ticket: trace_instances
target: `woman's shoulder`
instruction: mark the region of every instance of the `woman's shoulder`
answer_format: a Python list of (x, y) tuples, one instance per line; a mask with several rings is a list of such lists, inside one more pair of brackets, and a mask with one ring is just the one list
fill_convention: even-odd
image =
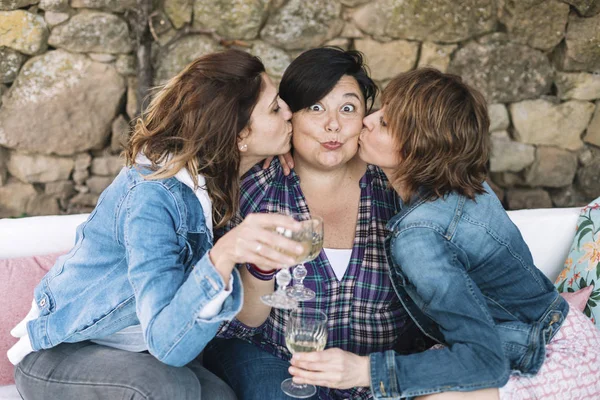
[(391, 186), (387, 177), (380, 167), (371, 164), (367, 164), (367, 168), (365, 176), (370, 183), (372, 187), (380, 190), (393, 192), (395, 194), (394, 190)]
[(147, 177), (154, 171), (146, 166), (135, 166), (125, 167), (121, 173), (115, 180), (111, 186), (117, 185), (116, 190), (121, 193), (121, 197), (129, 207), (144, 208), (150, 208), (154, 207), (157, 210), (163, 210), (168, 209), (170, 212), (179, 214), (185, 209), (198, 202), (197, 198), (192, 190), (174, 176), (166, 178), (154, 179)]
[(165, 190), (170, 191), (179, 186), (179, 181), (174, 176), (166, 178), (154, 179), (149, 176), (153, 173), (157, 171), (156, 170), (147, 165), (139, 165), (135, 164), (133, 165), (124, 167), (123, 172), (126, 176), (127, 180), (126, 185), (127, 183), (129, 189), (140, 186), (144, 188), (149, 188), (149, 190)]
[(390, 184), (384, 172), (379, 167), (369, 164), (367, 166), (367, 170), (363, 179), (371, 188), (371, 193), (374, 200), (374, 206), (378, 209), (384, 209), (386, 214), (390, 218), (399, 211), (400, 205), (399, 198), (397, 193)]
[(242, 176), (241, 183), (241, 188), (262, 187), (266, 187), (272, 184), (274, 181), (283, 176), (283, 169), (278, 159), (275, 157), (267, 168), (263, 168), (264, 159), (258, 163)]
[(278, 191), (283, 186), (277, 182), (280, 182), (285, 185), (286, 179), (278, 159), (273, 159), (268, 168), (263, 168), (263, 163), (262, 161), (250, 169), (242, 178), (240, 186), (240, 207), (239, 211), (242, 217), (250, 213), (259, 212), (266, 197), (269, 193), (269, 197), (277, 197), (274, 191)]
[(388, 180), (386, 176), (380, 167), (377, 166), (372, 164), (367, 164), (367, 174), (370, 175), (373, 182), (378, 184), (381, 185), (386, 185), (388, 184)]
[(393, 232), (393, 236), (396, 237), (401, 234), (406, 234), (405, 231), (411, 231), (415, 232), (420, 231), (429, 231), (437, 233), (443, 237), (452, 223), (457, 212), (456, 208), (451, 205), (453, 199), (444, 198), (440, 198), (432, 200), (424, 198), (415, 197), (412, 201), (405, 205), (400, 211), (390, 222), (388, 229)]

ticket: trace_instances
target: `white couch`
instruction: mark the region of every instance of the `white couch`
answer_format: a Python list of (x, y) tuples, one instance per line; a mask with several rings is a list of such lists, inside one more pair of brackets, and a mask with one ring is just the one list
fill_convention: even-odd
[[(573, 239), (580, 208), (559, 208), (554, 209), (520, 210), (508, 212), (510, 217), (520, 230), (532, 253), (536, 265), (553, 281), (561, 271)], [(16, 219), (0, 219), (0, 259), (37, 255), (68, 251), (74, 242), (76, 227), (88, 217), (85, 213), (80, 215), (35, 217)], [(7, 400), (20, 399), (14, 385), (0, 386), (0, 400)], [(0, 329), (7, 330), (13, 328), (0, 326)], [(3, 353), (0, 357), (6, 357)], [(0, 305), (0, 310), (4, 308)]]

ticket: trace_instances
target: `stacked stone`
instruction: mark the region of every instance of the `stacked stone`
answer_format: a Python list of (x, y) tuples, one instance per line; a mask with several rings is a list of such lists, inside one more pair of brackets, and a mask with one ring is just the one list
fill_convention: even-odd
[[(270, 76), (277, 82), (292, 59), (306, 49), (328, 44), (363, 51), (374, 79), (383, 87), (397, 74), (423, 65), (458, 74), (483, 92), (489, 103), (493, 149), (490, 164), (492, 185), (508, 209), (581, 205), (600, 195), (600, 30), (600, 0), (327, 0), (159, 0), (152, 18), (154, 85), (163, 84), (196, 57), (231, 45), (261, 57)], [(124, 163), (119, 155), (137, 109), (135, 43), (125, 15), (139, 3), (133, 0), (0, 0), (0, 217), (89, 211)]]
[[(134, 60), (132, 53), (133, 45), (128, 24), (124, 18), (124, 11), (133, 5), (133, 1), (95, 0), (0, 0), (0, 81), (3, 85), (0, 112), (0, 178), (0, 217), (70, 213), (90, 211), (96, 203), (100, 191), (108, 185), (124, 163), (118, 156), (121, 149), (119, 144), (128, 128), (125, 100), (128, 80), (136, 71), (130, 66)], [(119, 167), (107, 168), (111, 162)]]

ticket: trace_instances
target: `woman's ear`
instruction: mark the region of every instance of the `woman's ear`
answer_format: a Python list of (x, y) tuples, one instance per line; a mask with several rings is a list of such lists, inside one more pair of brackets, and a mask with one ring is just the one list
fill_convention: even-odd
[(238, 147), (241, 152), (243, 152), (247, 151), (248, 147), (248, 146), (247, 142), (250, 135), (250, 129), (247, 125), (238, 135)]

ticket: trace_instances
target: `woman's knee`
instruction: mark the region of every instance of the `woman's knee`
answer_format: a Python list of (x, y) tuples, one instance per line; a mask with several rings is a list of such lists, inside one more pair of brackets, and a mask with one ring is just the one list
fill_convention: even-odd
[(253, 344), (237, 339), (217, 340), (205, 350), (204, 361), (206, 367), (224, 380), (231, 386), (238, 398), (246, 400), (259, 400), (268, 399), (272, 400), (288, 398), (281, 390), (280, 386), (282, 381), (290, 377), (288, 371), (289, 363), (259, 348)]
[(147, 353), (134, 353), (95, 345), (63, 344), (49, 350), (45, 350), (28, 355), (15, 369), (15, 380), (18, 390), (25, 399), (58, 398), (66, 400), (87, 398), (102, 399), (127, 398), (145, 400), (180, 399), (187, 400), (197, 400), (201, 398), (201, 385), (197, 376), (187, 367), (178, 368), (166, 365)]
[(130, 384), (134, 390), (144, 394), (144, 400), (180, 399), (185, 400), (199, 400), (202, 396), (202, 389), (201, 384), (197, 376), (188, 367), (174, 367), (158, 362), (161, 364), (154, 364), (144, 369), (139, 369)]

